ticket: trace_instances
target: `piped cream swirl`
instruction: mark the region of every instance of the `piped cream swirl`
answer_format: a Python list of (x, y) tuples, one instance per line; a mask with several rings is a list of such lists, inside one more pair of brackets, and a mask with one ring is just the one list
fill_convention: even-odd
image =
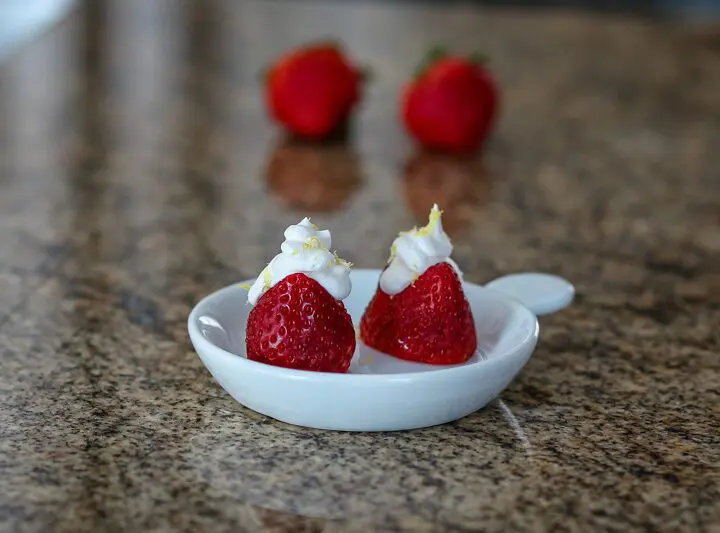
[(410, 285), (430, 267), (441, 262), (447, 262), (462, 276), (461, 272), (450, 256), (452, 252), (452, 245), (449, 238), (443, 229), (441, 218), (442, 212), (435, 203), (430, 213), (428, 224), (421, 228), (401, 233), (394, 241), (391, 248), (391, 254), (388, 266), (382, 273), (380, 277), (380, 287), (385, 293), (393, 295), (401, 292)]
[(351, 264), (341, 259), (330, 251), (331, 243), (331, 234), (329, 230), (319, 230), (307, 217), (295, 225), (289, 226), (284, 233), (285, 240), (281, 246), (281, 253), (275, 256), (260, 274), (248, 291), (248, 300), (253, 306), (264, 293), (290, 274), (302, 273), (315, 280), (335, 298), (341, 300), (347, 297), (351, 291), (350, 270)]

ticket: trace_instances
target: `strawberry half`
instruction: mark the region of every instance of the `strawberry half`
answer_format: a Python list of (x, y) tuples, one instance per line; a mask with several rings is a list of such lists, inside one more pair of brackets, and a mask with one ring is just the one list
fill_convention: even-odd
[(266, 102), (270, 113), (275, 120), (296, 136), (315, 139), (323, 139), (336, 132), (346, 121), (359, 100), (363, 73), (354, 66), (334, 42), (310, 44), (294, 50), (277, 60), (269, 69), (265, 79)]
[(288, 276), (271, 288), (260, 297), (248, 317), (246, 336), (246, 344), (248, 359), (287, 368), (327, 372), (346, 372), (350, 364), (356, 344), (354, 327), (343, 303), (332, 296), (316, 281), (304, 274), (299, 273)]
[(496, 117), (499, 99), (499, 93), (494, 79), (479, 59), (450, 55), (440, 48), (430, 52), (418, 74), (406, 87), (402, 96), (402, 120), (408, 132), (425, 148), (457, 152), (467, 152), (477, 149), (489, 135)]
[(475, 353), (477, 342), (474, 321), (470, 307), (462, 289), (461, 281), (452, 266), (443, 262), (430, 267), (411, 285), (398, 294), (390, 296), (379, 288), (361, 320), (361, 337), (366, 345), (390, 355), (403, 359), (422, 363), (444, 365), (463, 363)]

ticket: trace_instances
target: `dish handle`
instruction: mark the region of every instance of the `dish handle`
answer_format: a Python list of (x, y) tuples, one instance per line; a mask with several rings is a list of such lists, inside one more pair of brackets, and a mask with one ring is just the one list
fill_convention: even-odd
[(565, 279), (557, 276), (541, 273), (515, 273), (498, 278), (488, 283), (485, 287), (508, 296), (520, 302), (537, 316), (551, 314), (559, 311), (570, 305), (574, 299), (575, 289), (573, 285)]

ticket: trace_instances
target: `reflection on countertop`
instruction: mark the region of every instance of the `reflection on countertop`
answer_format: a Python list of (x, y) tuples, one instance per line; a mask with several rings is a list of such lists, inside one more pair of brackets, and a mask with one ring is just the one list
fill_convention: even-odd
[(280, 199), (290, 208), (310, 214), (341, 209), (362, 184), (360, 161), (355, 150), (346, 139), (327, 143), (315, 143), (284, 137), (271, 153), (266, 173), (266, 177), (269, 191)]
[(491, 175), (479, 156), (462, 156), (420, 151), (412, 155), (405, 164), (402, 180), (403, 194), (408, 207), (418, 223), (424, 223), (427, 218), (427, 214), (435, 202), (443, 209), (443, 227), (450, 236), (454, 236), (472, 224), (482, 212), (481, 207), (490, 200), (491, 186)]

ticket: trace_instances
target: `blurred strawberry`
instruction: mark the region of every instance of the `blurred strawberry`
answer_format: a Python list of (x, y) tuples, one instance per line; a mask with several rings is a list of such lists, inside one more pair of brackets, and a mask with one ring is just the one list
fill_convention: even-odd
[(499, 93), (494, 80), (480, 59), (463, 57), (449, 54), (440, 48), (430, 52), (415, 78), (405, 88), (402, 97), (402, 119), (407, 130), (420, 144), (428, 148), (456, 152), (467, 152), (477, 149), (487, 138), (493, 126), (499, 102)]
[(337, 44), (330, 42), (309, 44), (295, 49), (280, 58), (269, 68), (265, 77), (265, 94), (267, 107), (273, 118), (295, 136), (316, 139), (326, 138), (342, 127), (359, 101), (363, 73), (351, 63)]

